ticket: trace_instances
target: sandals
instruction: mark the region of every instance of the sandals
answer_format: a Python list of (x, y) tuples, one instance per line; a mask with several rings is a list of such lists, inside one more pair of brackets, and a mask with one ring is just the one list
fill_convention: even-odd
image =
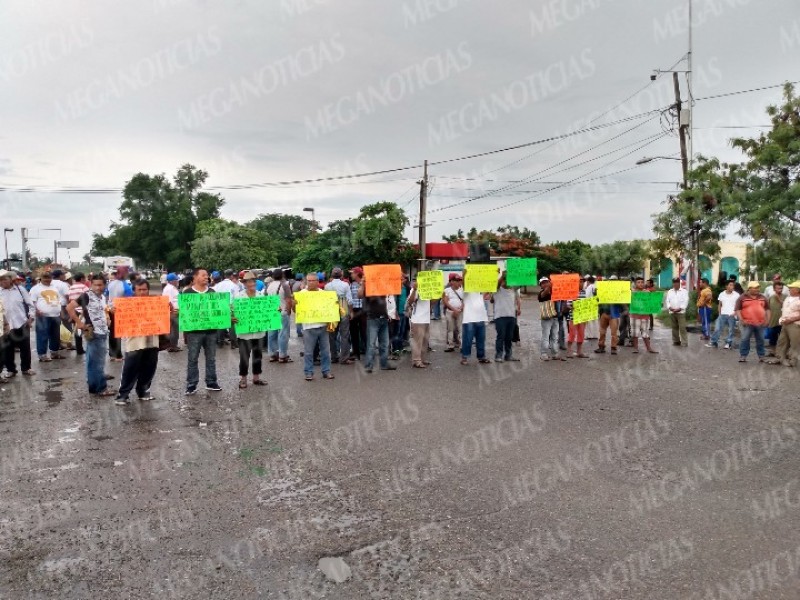
[(23, 375), (30, 376), (32, 376), (36, 374), (36, 372), (32, 369), (28, 369), (30, 370), (22, 371)]
[(341, 362), (340, 363), (340, 364), (345, 365), (350, 365), (354, 364), (355, 360), (351, 358)]
[(116, 392), (107, 389), (102, 392), (96, 393), (95, 396), (100, 397), (104, 397), (117, 396)]
[(415, 363), (411, 366), (413, 366), (413, 368), (425, 369), (428, 367), (423, 363)]
[(314, 377), (311, 375), (307, 375), (306, 377), (305, 375), (305, 380), (308, 381), (313, 381)]
[(466, 358), (462, 358), (460, 362), (461, 365), (468, 365), (468, 360)]
[(258, 386), (266, 386), (267, 384), (268, 383), (260, 379), (257, 380), (253, 380), (253, 385)]
[(478, 362), (480, 364), (491, 364), (492, 361), (490, 359), (482, 358), (484, 359), (479, 359)]
[(279, 359), (278, 355), (272, 355), (269, 360), (270, 363), (279, 362), (280, 359)]
[(288, 356), (281, 358), (278, 359), (278, 362), (283, 364), (290, 363), (294, 362), (292, 358)]
[(331, 373), (326, 373), (328, 374), (323, 374), (323, 379), (331, 380), (336, 378), (335, 377), (332, 373)]
[(241, 389), (245, 389), (249, 386), (248, 385), (246, 380), (241, 380), (238, 385), (238, 388)]

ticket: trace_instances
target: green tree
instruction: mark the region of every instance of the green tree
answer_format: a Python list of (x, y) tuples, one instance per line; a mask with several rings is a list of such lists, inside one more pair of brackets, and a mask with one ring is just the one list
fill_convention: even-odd
[(247, 226), (262, 232), (270, 239), (278, 265), (290, 264), (303, 245), (315, 233), (315, 224), (310, 220), (300, 216), (274, 213), (260, 215), (255, 219), (249, 222)]
[(646, 242), (640, 240), (628, 241), (616, 241), (611, 243), (594, 246), (588, 256), (590, 272), (607, 276), (614, 275), (625, 278), (635, 274), (643, 272), (645, 262), (649, 256), (649, 248)]
[(252, 228), (240, 225), (236, 222), (219, 219), (209, 219), (199, 223), (196, 229), (197, 238), (191, 243), (191, 256), (192, 264), (205, 267), (210, 270), (261, 268), (276, 266), (275, 254), (271, 250), (269, 238), (262, 232)]
[(111, 222), (109, 235), (94, 234), (91, 254), (105, 256), (115, 254), (131, 256), (140, 264), (151, 265), (162, 263), (172, 270), (191, 265), (190, 242), (194, 241), (197, 224), (206, 220), (218, 218), (224, 201), (219, 195), (200, 191), (209, 174), (189, 164), (184, 164), (171, 181), (163, 174), (153, 176), (138, 172), (123, 188), (123, 201), (120, 206), (120, 222)]

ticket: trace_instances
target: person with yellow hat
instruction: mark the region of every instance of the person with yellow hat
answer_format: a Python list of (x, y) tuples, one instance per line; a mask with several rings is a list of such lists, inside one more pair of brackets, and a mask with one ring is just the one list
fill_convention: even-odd
[(750, 349), (750, 338), (755, 337), (758, 362), (764, 362), (765, 358), (764, 329), (770, 320), (770, 312), (767, 298), (760, 292), (760, 284), (756, 281), (749, 281), (746, 293), (740, 296), (736, 304), (736, 315), (741, 325), (740, 357), (738, 362), (746, 362)]
[(791, 367), (795, 365), (795, 358), (800, 352), (800, 279), (788, 284), (789, 296), (783, 301), (782, 312), (779, 323), (782, 327), (778, 341), (774, 360), (769, 361), (769, 364), (780, 364)]

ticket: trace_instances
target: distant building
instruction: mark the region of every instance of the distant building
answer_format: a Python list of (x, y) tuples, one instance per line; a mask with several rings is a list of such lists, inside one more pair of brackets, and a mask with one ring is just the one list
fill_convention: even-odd
[[(712, 260), (704, 255), (700, 255), (700, 277), (708, 279), (710, 283), (716, 284), (721, 272), (725, 273), (726, 278), (733, 274), (741, 281), (742, 271), (746, 262), (748, 244), (744, 242), (722, 241), (718, 243), (721, 249), (720, 258), (716, 260)], [(645, 278), (653, 277), (658, 288), (671, 288), (673, 277), (681, 275), (684, 269), (680, 257), (662, 259), (661, 265), (656, 265), (654, 260), (645, 267)]]

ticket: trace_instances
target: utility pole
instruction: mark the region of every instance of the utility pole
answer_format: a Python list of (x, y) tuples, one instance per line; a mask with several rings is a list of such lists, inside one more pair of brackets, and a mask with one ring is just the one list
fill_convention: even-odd
[[(675, 106), (677, 113), (679, 128), (679, 135), (683, 181), (683, 190), (688, 190), (689, 186), (688, 181), (689, 159), (687, 148), (686, 133), (687, 124), (681, 123), (681, 117), (682, 103), (680, 93), (679, 79), (677, 72), (672, 72), (675, 97)], [(693, 222), (691, 244), (693, 252), (692, 260), (693, 264), (689, 271), (689, 279), (687, 282), (687, 289), (691, 289), (696, 288), (699, 282), (699, 233), (696, 224)]]
[(28, 270), (27, 253), (27, 228), (22, 227), (21, 230), (22, 254), (22, 269), (25, 275)]
[(426, 264), (426, 226), (426, 204), (427, 198), (428, 176), (427, 172), (428, 162), (425, 159), (423, 177), (419, 183), (420, 187), (419, 231), (419, 244), (421, 256), (420, 263), (420, 270), (425, 270)]

